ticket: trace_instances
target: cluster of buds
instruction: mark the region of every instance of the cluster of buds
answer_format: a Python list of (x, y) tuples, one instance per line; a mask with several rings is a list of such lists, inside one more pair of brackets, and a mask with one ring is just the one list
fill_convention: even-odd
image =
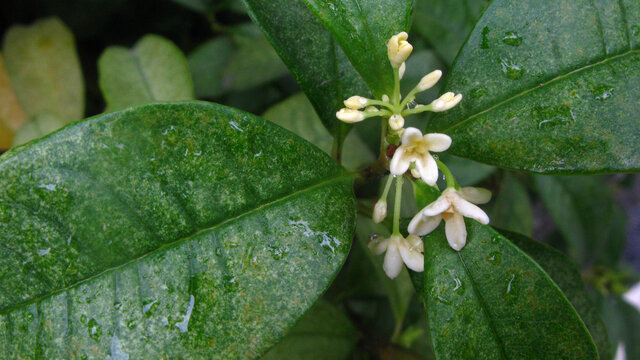
[[(483, 204), (490, 200), (491, 194), (488, 190), (468, 187), (460, 188), (447, 166), (432, 156), (430, 152), (444, 152), (451, 146), (452, 140), (447, 134), (433, 133), (423, 134), (419, 129), (411, 127), (404, 129), (405, 116), (429, 111), (440, 112), (451, 109), (462, 101), (462, 95), (451, 92), (447, 92), (429, 104), (419, 104), (409, 107), (415, 100), (416, 94), (432, 88), (442, 78), (442, 72), (437, 70), (425, 75), (415, 87), (403, 98), (400, 93), (400, 83), (406, 68), (406, 61), (413, 49), (406, 32), (402, 32), (391, 37), (387, 44), (388, 58), (394, 73), (394, 92), (391, 96), (383, 95), (381, 99), (370, 99), (360, 96), (353, 96), (344, 101), (345, 107), (336, 113), (337, 119), (349, 123), (356, 123), (372, 117), (380, 117), (384, 118), (383, 139), (388, 135), (397, 135), (401, 140), (390, 159), (389, 168), (391, 175), (388, 179), (381, 197), (374, 207), (373, 219), (377, 224), (385, 220), (387, 213), (387, 204), (386, 199), (392, 182), (396, 179), (396, 197), (393, 222), (393, 233), (388, 239), (371, 241), (370, 247), (377, 255), (386, 252), (383, 268), (390, 278), (395, 278), (401, 271), (403, 262), (413, 271), (424, 271), (424, 246), (421, 237), (430, 233), (437, 228), (444, 218), (445, 224), (445, 232), (449, 245), (458, 252), (465, 246), (467, 234), (464, 217), (473, 219), (483, 224), (488, 224), (489, 219), (485, 212), (474, 204)], [(440, 169), (446, 178), (447, 187), (438, 199), (420, 211), (414, 217), (408, 227), (409, 236), (404, 239), (399, 230), (400, 205), (403, 179), (405, 173), (410, 172), (413, 177), (435, 187)]]

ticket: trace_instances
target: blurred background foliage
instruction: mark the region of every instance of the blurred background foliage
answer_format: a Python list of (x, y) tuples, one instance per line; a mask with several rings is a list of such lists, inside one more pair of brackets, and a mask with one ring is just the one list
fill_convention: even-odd
[[(72, 121), (143, 102), (198, 99), (216, 102), (261, 115), (316, 144), (321, 149), (330, 153), (332, 140), (305, 95), (262, 33), (250, 20), (240, 0), (6, 0), (0, 3), (0, 33), (3, 37), (0, 61), (0, 151), (46, 134)], [(496, 196), (487, 208), (496, 227), (534, 237), (563, 251), (578, 265), (605, 320), (613, 346), (624, 342), (628, 359), (640, 359), (640, 314), (620, 298), (631, 284), (637, 282), (640, 269), (640, 182), (636, 175), (562, 177), (542, 176), (506, 171), (453, 156), (443, 155), (462, 185), (489, 187)], [(381, 258), (373, 256), (366, 246), (371, 236), (387, 236), (384, 226), (376, 225), (361, 215), (350, 259), (324, 298), (266, 358), (277, 359), (432, 359), (424, 309), (416, 296), (406, 269), (396, 281), (390, 281), (381, 270)], [(403, 85), (410, 89), (426, 73), (437, 68), (446, 72), (488, 1), (484, 0), (416, 0), (410, 39), (416, 50), (408, 63)], [(351, 169), (371, 163), (377, 157), (379, 125), (373, 121), (357, 125), (346, 140), (343, 163)], [(363, 214), (369, 212), (380, 186), (376, 184), (356, 188)], [(438, 87), (419, 95), (426, 101), (437, 95)], [(420, 117), (408, 124), (421, 127)], [(408, 217), (417, 209), (404, 209)]]

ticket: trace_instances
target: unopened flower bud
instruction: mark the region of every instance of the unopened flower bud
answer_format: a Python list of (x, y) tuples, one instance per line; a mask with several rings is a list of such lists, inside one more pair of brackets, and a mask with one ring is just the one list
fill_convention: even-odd
[(418, 179), (421, 178), (421, 175), (418, 169), (416, 168), (412, 168), (411, 170), (411, 174), (413, 177)]
[(455, 95), (452, 91), (444, 94), (438, 99), (434, 100), (431, 104), (432, 108), (432, 111), (437, 112), (445, 111), (452, 108), (460, 102), (462, 98), (462, 94)]
[(387, 212), (387, 205), (386, 201), (382, 200), (379, 200), (375, 205), (372, 218), (375, 223), (381, 223), (386, 218)]
[(400, 65), (399, 70), (399, 79), (401, 80), (403, 77), (406, 70), (406, 62), (404, 62)]
[(364, 109), (365, 112), (376, 112), (380, 110), (374, 106), (369, 106)]
[(387, 44), (388, 52), (388, 57), (391, 64), (393, 68), (399, 68), (402, 63), (406, 60), (411, 53), (413, 49), (412, 45), (407, 41), (409, 35), (405, 32), (401, 32), (391, 37)]
[(404, 119), (400, 114), (393, 114), (389, 119), (389, 126), (394, 130), (398, 130), (403, 128), (405, 120)]
[(438, 70), (436, 70), (424, 76), (419, 83), (417, 87), (420, 91), (424, 91), (431, 88), (432, 87), (438, 82), (442, 75), (442, 71)]
[(336, 117), (343, 122), (352, 123), (358, 122), (364, 120), (365, 117), (363, 112), (357, 110), (346, 108), (342, 108), (344, 109), (340, 109), (336, 114)]
[(360, 96), (353, 96), (344, 101), (345, 106), (348, 108), (352, 109), (357, 110), (361, 109), (367, 105), (368, 101), (369, 100), (365, 98)]
[(390, 100), (389, 96), (385, 94), (383, 94), (381, 99), (383, 102), (387, 102), (387, 104)]

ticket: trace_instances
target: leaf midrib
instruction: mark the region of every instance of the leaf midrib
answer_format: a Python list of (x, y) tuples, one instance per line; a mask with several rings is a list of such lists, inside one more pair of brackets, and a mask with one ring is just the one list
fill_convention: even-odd
[(200, 235), (214, 230), (220, 227), (234, 222), (244, 217), (291, 199), (321, 187), (354, 177), (351, 173), (343, 171), (337, 175), (314, 184), (297, 190), (279, 198), (266, 202), (237, 215), (223, 220), (211, 226), (194, 231), (191, 235), (185, 236), (174, 241), (163, 244), (156, 248), (131, 259), (117, 266), (111, 267), (91, 276), (64, 287), (59, 288), (44, 295), (40, 296), (18, 303), (10, 305), (0, 309), (0, 315), (5, 315), (12, 311), (20, 308), (24, 306), (40, 302), (42, 300), (64, 292), (90, 281), (107, 273), (121, 269), (128, 265), (139, 261), (154, 254), (169, 250), (191, 240)]
[(491, 111), (528, 94), (535, 91), (546, 87), (558, 81), (560, 81), (572, 75), (607, 63), (630, 55), (640, 53), (640, 50), (636, 50), (634, 49), (614, 56), (605, 58), (601, 60), (559, 75), (543, 83), (527, 89), (516, 94), (510, 97), (471, 115), (464, 119), (450, 126), (443, 129), (442, 131), (450, 131), (468, 122), (473, 119)]

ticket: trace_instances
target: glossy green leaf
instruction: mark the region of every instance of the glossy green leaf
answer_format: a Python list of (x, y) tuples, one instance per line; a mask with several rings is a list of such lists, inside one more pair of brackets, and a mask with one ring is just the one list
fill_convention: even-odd
[(244, 359), (258, 357), (279, 338), (311, 307), (333, 279), (349, 251), (356, 219), (351, 176), (330, 158), (305, 141), (264, 120), (244, 112), (209, 103), (189, 102), (145, 105), (96, 117), (72, 125), (29, 145), (16, 148), (0, 157), (0, 330), (0, 358), (81, 359), (147, 358)]
[(450, 151), (454, 154), (505, 168), (544, 173), (594, 173), (640, 171), (640, 123), (637, 119), (640, 93), (640, 55), (637, 50), (640, 39), (640, 2), (633, 0), (607, 1), (578, 0), (572, 1), (536, 0), (516, 1), (494, 0), (483, 14), (460, 53), (446, 81), (445, 90), (462, 93), (465, 99), (454, 109), (433, 118), (428, 129), (447, 132), (454, 140)]
[(344, 360), (349, 359), (359, 337), (357, 331), (344, 313), (325, 301), (319, 301), (287, 335), (282, 341), (265, 355), (261, 360)]
[(355, 68), (366, 82), (376, 97), (380, 98), (384, 94), (392, 94), (394, 85), (392, 69), (387, 56), (387, 49), (386, 44), (390, 37), (402, 31), (407, 31), (409, 27), (413, 0), (360, 0), (354, 1), (302, 0), (321, 21), (336, 39)]
[(425, 238), (424, 297), (428, 314), (429, 327), (437, 359), (598, 359), (596, 348), (584, 324), (570, 303), (559, 288), (536, 263), (507, 239), (491, 228), (472, 221), (467, 221), (467, 244), (459, 253), (449, 247), (443, 230), (437, 230)]
[(130, 49), (117, 46), (110, 47), (105, 50), (98, 61), (99, 83), (109, 111), (122, 109), (134, 105), (158, 101), (166, 101), (189, 100), (194, 99), (193, 83), (186, 58), (177, 46), (169, 40), (159, 36), (150, 34), (143, 37)]
[(607, 325), (612, 344), (616, 347), (620, 345), (624, 345), (624, 352), (628, 360), (640, 358), (640, 311), (625, 301), (623, 298), (610, 296), (605, 297), (600, 296), (599, 302), (600, 302), (602, 317)]
[(350, 96), (358, 94), (365, 96), (370, 92), (339, 46), (317, 18), (310, 11), (301, 0), (243, 0), (253, 21), (260, 27), (293, 75), (313, 105), (322, 122), (332, 135), (345, 136), (350, 127), (336, 119), (335, 114), (343, 106), (343, 101)]
[(608, 359), (612, 359), (613, 355), (606, 328), (603, 322), (598, 309), (591, 300), (591, 297), (585, 286), (578, 268), (562, 253), (548, 246), (516, 233), (505, 232), (501, 230), (501, 233), (539, 264), (564, 293), (582, 319), (590, 333), (597, 347), (600, 359), (604, 360)]
[(29, 26), (16, 25), (8, 30), (4, 38), (3, 48), (4, 64), (10, 79), (12, 87), (19, 102), (28, 118), (45, 113), (55, 115), (66, 123), (81, 119), (84, 113), (84, 82), (76, 50), (73, 35), (67, 27), (56, 17), (40, 20)]
[(488, 0), (416, 0), (416, 7), (414, 14), (413, 29), (430, 43), (443, 60), (450, 66), (486, 5), (488, 4)]
[(229, 37), (222, 36), (209, 41), (197, 47), (193, 52), (189, 54), (189, 64), (192, 74), (195, 91), (195, 95), (199, 98), (213, 98), (222, 94), (227, 90), (223, 84), (222, 80), (224, 76), (226, 67), (230, 60), (235, 50), (233, 43)]
[[(313, 107), (305, 95), (301, 93), (293, 96), (267, 110), (262, 116), (266, 119), (275, 123), (309, 141), (328, 154), (331, 154), (333, 139), (321, 122)], [(344, 142), (343, 165), (348, 168), (358, 168), (373, 163), (377, 157), (369, 150), (355, 131), (348, 135)]]
[[(438, 154), (439, 158), (448, 166), (461, 186), (468, 186), (475, 185), (486, 179), (497, 170), (495, 167), (473, 161), (468, 159), (462, 158), (445, 153), (443, 154)], [(447, 185), (442, 181), (443, 187)]]
[(615, 202), (611, 191), (603, 179), (596, 177), (560, 177), (536, 176), (534, 179), (537, 190), (552, 218), (566, 241), (568, 253), (573, 260), (583, 265), (604, 265), (613, 267), (617, 265), (626, 243), (626, 216), (623, 209)]
[(524, 185), (514, 176), (509, 173), (505, 172), (501, 185), (491, 207), (490, 217), (492, 226), (530, 236), (532, 236), (533, 228), (533, 210), (530, 198)]
[(56, 116), (46, 113), (34, 117), (24, 124), (17, 130), (13, 139), (13, 146), (21, 145), (31, 140), (39, 138), (59, 129), (66, 124)]

